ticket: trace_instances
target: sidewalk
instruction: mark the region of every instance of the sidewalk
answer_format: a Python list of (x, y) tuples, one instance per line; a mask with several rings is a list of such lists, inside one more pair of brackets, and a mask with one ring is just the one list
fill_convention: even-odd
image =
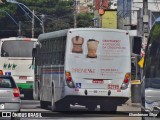
[(135, 107), (141, 107), (141, 103), (132, 103), (131, 98), (123, 105), (125, 105)]

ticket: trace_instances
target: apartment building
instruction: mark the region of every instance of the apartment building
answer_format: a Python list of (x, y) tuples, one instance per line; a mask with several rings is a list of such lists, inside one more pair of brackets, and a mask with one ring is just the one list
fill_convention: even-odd
[(94, 0), (75, 0), (76, 2), (76, 7), (77, 13), (82, 13), (86, 12), (93, 13), (94, 11)]

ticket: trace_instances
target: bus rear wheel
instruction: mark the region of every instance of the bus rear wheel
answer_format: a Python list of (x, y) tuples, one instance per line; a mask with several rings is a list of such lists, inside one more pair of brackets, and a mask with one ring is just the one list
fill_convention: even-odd
[(33, 100), (34, 99), (33, 94), (33, 89), (29, 90), (25, 90), (27, 91), (24, 90), (24, 97), (23, 99), (28, 100)]
[(59, 103), (55, 103), (56, 109), (56, 111), (60, 111), (63, 112), (71, 110), (70, 109), (70, 104), (69, 103), (61, 102), (57, 102)]
[(52, 93), (51, 104), (51, 110), (54, 111), (56, 110), (55, 102), (54, 95), (54, 87), (53, 86), (55, 85), (52, 85), (52, 89), (51, 87), (52, 91), (51, 89)]
[(40, 107), (44, 109), (46, 109), (48, 107), (48, 103), (44, 101), (40, 101)]

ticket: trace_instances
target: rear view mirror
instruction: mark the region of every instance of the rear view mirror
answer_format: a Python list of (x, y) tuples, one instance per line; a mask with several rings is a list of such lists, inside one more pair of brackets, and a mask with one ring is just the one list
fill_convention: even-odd
[(33, 48), (32, 51), (32, 57), (36, 57), (36, 48)]
[(33, 57), (32, 61), (32, 65), (36, 64), (35, 63), (35, 58), (37, 53), (35, 52), (37, 52), (36, 48), (33, 48), (32, 51), (32, 59)]
[(133, 50), (132, 48), (132, 53), (140, 55), (141, 51), (142, 43), (142, 37), (136, 36), (134, 36), (132, 42), (132, 46)]

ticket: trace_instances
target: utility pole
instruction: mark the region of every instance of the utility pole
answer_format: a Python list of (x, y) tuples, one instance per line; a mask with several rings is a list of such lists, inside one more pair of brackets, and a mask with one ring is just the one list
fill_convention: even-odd
[(143, 0), (143, 43), (146, 43), (147, 41), (147, 39), (149, 31), (149, 27), (148, 23), (149, 19), (148, 10), (148, 0)]
[(74, 3), (74, 28), (78, 27), (77, 26), (77, 20), (76, 16), (77, 12), (77, 1), (75, 0)]
[[(102, 28), (102, 15), (100, 15), (99, 18), (99, 28)], [(100, 7), (99, 11), (100, 9), (103, 10), (104, 13), (103, 5), (103, 1), (101, 0), (100, 3)]]
[(18, 36), (19, 36), (23, 35), (21, 33), (21, 21), (19, 21), (19, 25)]
[(139, 8), (138, 12), (137, 10), (137, 35), (140, 37), (144, 36), (143, 35), (143, 12), (142, 8)]
[(34, 20), (35, 22), (34, 15), (34, 11), (33, 9), (32, 20), (32, 38), (34, 38)]
[[(17, 4), (28, 16), (32, 20), (32, 18), (27, 14), (27, 11), (25, 10), (26, 8), (30, 13), (32, 13), (33, 16), (33, 14), (32, 11), (25, 4), (16, 1), (16, 0), (5, 0), (6, 2), (14, 3), (14, 4)], [(43, 21), (42, 21), (34, 14), (34, 16), (40, 22), (40, 24), (42, 26), (42, 31), (44, 33), (44, 24)], [(25, 9), (23, 7), (25, 7)], [(22, 7), (22, 6), (24, 6)], [(0, 0), (1, 1), (1, 0)], [(44, 16), (44, 15), (43, 16)]]
[(42, 33), (45, 33), (44, 28), (44, 23), (45, 15), (43, 13), (41, 16), (42, 22), (41, 27), (42, 25)]

